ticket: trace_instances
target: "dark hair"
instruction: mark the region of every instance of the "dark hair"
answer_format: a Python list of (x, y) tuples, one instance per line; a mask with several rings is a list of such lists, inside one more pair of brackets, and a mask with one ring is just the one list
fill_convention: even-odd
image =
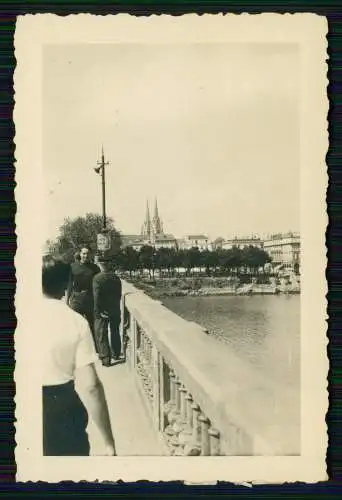
[(70, 271), (70, 265), (66, 263), (61, 260), (51, 256), (46, 256), (43, 258), (42, 273), (42, 285), (43, 293), (49, 296), (54, 297), (61, 297), (66, 289), (67, 288)]
[(92, 251), (89, 245), (85, 244), (84, 245), (80, 245), (78, 252), (78, 253), (82, 253), (80, 252), (84, 249), (88, 250), (89, 254)]

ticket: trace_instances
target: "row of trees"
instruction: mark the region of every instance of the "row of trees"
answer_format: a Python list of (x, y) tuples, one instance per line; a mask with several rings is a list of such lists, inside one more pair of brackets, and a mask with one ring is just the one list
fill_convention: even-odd
[(188, 250), (179, 250), (171, 248), (162, 248), (155, 250), (153, 247), (145, 245), (138, 251), (128, 247), (120, 251), (116, 256), (116, 263), (120, 269), (127, 271), (131, 274), (137, 271), (147, 269), (153, 278), (156, 270), (169, 276), (173, 276), (180, 273), (180, 269), (186, 269), (186, 274), (190, 275), (195, 267), (209, 276), (218, 271), (224, 274), (236, 274), (249, 272), (258, 274), (260, 268), (264, 268), (271, 260), (268, 254), (262, 250), (255, 247), (247, 247), (241, 250), (235, 247), (229, 250), (201, 251), (195, 247)]
[[(112, 257), (118, 267), (123, 271), (128, 271), (131, 275), (138, 271), (148, 270), (150, 276), (154, 276), (156, 270), (167, 275), (172, 276), (179, 273), (181, 269), (185, 269), (187, 274), (191, 274), (193, 268), (198, 268), (206, 274), (210, 275), (218, 271), (224, 274), (234, 274), (250, 272), (257, 274), (260, 268), (264, 268), (271, 260), (268, 254), (264, 251), (255, 247), (247, 247), (243, 249), (233, 248), (229, 250), (201, 251), (197, 248), (192, 248), (188, 250), (179, 250), (172, 248), (162, 248), (156, 249), (148, 245), (144, 246), (138, 251), (131, 247), (121, 248), (120, 234), (115, 228), (113, 219), (108, 218), (107, 227), (110, 232), (112, 240)], [(96, 236), (102, 227), (102, 219), (100, 215), (88, 213), (85, 217), (79, 217), (75, 219), (66, 219), (60, 229), (60, 234), (56, 241), (49, 241), (48, 245), (51, 252), (61, 255), (70, 263), (74, 258), (75, 252), (83, 245), (88, 245), (95, 253), (96, 249)]]

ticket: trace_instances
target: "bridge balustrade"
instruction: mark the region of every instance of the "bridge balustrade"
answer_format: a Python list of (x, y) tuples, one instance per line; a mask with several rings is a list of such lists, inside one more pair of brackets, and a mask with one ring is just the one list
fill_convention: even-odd
[(250, 366), (244, 362), (213, 338), (198, 324), (185, 320), (128, 283), (123, 281), (123, 295), (121, 307), (122, 319), (121, 323), (127, 361), (144, 405), (154, 427), (162, 439), (168, 454), (176, 456), (263, 455), (295, 455), (299, 440), (298, 430), (288, 417), (292, 402), (286, 394), (275, 396), (276, 392), (271, 381), (252, 371)]

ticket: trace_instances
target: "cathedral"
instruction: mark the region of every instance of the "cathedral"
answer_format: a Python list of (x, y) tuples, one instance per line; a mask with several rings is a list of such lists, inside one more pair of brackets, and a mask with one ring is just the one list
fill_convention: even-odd
[(141, 234), (144, 240), (151, 244), (155, 244), (156, 240), (163, 239), (164, 235), (163, 228), (163, 224), (160, 218), (158, 208), (157, 200), (156, 198), (155, 203), (153, 218), (151, 220), (149, 205), (147, 200), (145, 220), (142, 227)]
[(144, 222), (141, 229), (141, 233), (138, 235), (121, 235), (122, 244), (123, 248), (130, 246), (137, 250), (146, 245), (152, 246), (156, 249), (163, 248), (177, 248), (177, 239), (171, 234), (165, 234), (164, 231), (163, 223), (159, 215), (157, 199), (155, 199), (153, 218), (151, 215), (148, 200), (146, 206), (146, 213)]

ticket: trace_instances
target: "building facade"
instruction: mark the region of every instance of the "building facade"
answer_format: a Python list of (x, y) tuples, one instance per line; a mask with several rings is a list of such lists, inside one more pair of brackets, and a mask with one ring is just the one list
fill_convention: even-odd
[(223, 237), (218, 237), (213, 241), (211, 242), (211, 246), (214, 251), (222, 249), (222, 246), (225, 240)]
[(155, 249), (164, 248), (169, 248), (178, 249), (177, 241), (174, 237), (173, 235), (166, 234), (164, 235), (159, 237), (155, 239), (153, 245)]
[(263, 243), (261, 239), (257, 237), (249, 237), (241, 238), (235, 237), (235, 238), (224, 240), (221, 244), (221, 248), (224, 249), (229, 250), (233, 248), (234, 247), (241, 249), (251, 246), (253, 247), (260, 248), (260, 250), (263, 246)]
[(268, 237), (264, 242), (263, 248), (271, 256), (273, 266), (282, 266), (288, 269), (293, 269), (297, 268), (299, 271), (300, 265), (300, 234), (290, 232), (283, 234), (275, 234)]
[(199, 249), (200, 251), (209, 250), (211, 249), (211, 243), (208, 238), (207, 236), (199, 234), (200, 235), (188, 235), (183, 238), (184, 239), (178, 240), (178, 245), (180, 249), (182, 249), (187, 250), (195, 247)]

